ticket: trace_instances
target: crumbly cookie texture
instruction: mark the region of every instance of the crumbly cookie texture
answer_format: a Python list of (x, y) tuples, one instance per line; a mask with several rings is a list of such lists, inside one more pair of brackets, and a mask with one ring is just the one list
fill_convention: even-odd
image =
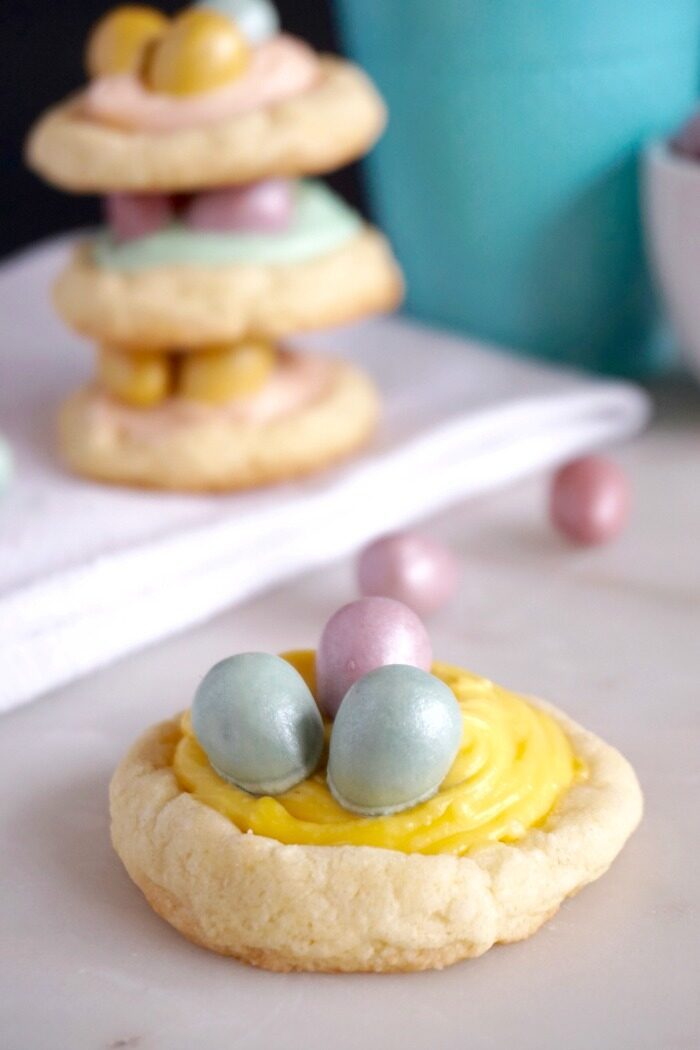
[(391, 310), (399, 304), (403, 292), (402, 277), (386, 240), (377, 230), (367, 227), (340, 248), (306, 262), (278, 265), (236, 265), (216, 267), (172, 266), (129, 272), (99, 268), (91, 259), (89, 244), (81, 244), (54, 287), (54, 303), (61, 317), (78, 332), (93, 340), (135, 350), (206, 349), (213, 344), (253, 337), (275, 339), (303, 331), (331, 327), (374, 313)]
[(542, 827), (531, 830), (515, 844), (494, 844), (467, 857), (412, 855), (368, 847), (321, 847), (286, 845), (251, 833), (243, 834), (228, 819), (181, 790), (170, 765), (181, 732), (177, 720), (152, 727), (130, 750), (116, 771), (110, 789), (113, 844), (131, 876), (155, 911), (196, 944), (268, 969), (280, 971), (406, 971), (440, 968), (487, 951), (494, 943), (517, 941), (534, 933), (569, 897), (605, 872), (641, 818), (642, 796), (635, 774), (626, 760), (613, 748), (548, 705), (543, 705), (563, 727), (590, 774), (566, 793)]
[(353, 453), (369, 439), (378, 419), (379, 401), (375, 388), (365, 374), (347, 363), (334, 361), (328, 365), (328, 380), (320, 393), (302, 407), (264, 422), (249, 422), (215, 409), (163, 429), (149, 425), (148, 412), (132, 408), (107, 415), (99, 410), (101, 394), (92, 386), (80, 390), (63, 404), (59, 419), (59, 436), (62, 455), (70, 468), (79, 474), (101, 481), (153, 488), (187, 491), (227, 491), (264, 485), (320, 470)]
[(322, 56), (320, 82), (309, 91), (269, 107), (241, 115), (219, 123), (172, 132), (157, 133), (122, 130), (81, 117), (79, 95), (49, 110), (32, 129), (25, 149), (28, 166), (59, 188), (77, 193), (127, 191), (191, 192), (211, 187), (245, 183), (273, 177), (296, 177), (332, 171), (365, 154), (382, 132), (387, 119), (384, 105), (368, 77), (353, 64), (335, 57)]

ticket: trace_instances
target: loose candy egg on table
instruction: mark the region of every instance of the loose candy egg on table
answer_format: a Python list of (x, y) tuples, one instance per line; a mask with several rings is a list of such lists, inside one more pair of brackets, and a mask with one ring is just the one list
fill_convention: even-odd
[(432, 647), (426, 629), (416, 614), (403, 603), (384, 597), (366, 597), (344, 606), (333, 615), (324, 628), (318, 648), (316, 666), (318, 696), (322, 708), (330, 717), (334, 717), (346, 693), (357, 680), (369, 672), (389, 664), (404, 664), (428, 671), (432, 662)]
[(427, 536), (411, 531), (403, 531), (381, 537), (366, 547), (360, 554), (357, 565), (357, 576), (360, 593), (366, 596), (380, 595), (402, 601), (420, 615), (426, 615), (438, 609), (452, 597), (457, 587), (459, 574), (456, 560), (448, 548)]
[(299, 673), (283, 659), (266, 653), (243, 653), (221, 661), (208, 672), (196, 692), (191, 712), (194, 733), (214, 769), (220, 776), (246, 791), (256, 795), (281, 793), (306, 778), (315, 770), (321, 755), (324, 737), (322, 719), (311, 692)]
[(144, 74), (147, 85), (152, 91), (181, 96), (188, 96), (221, 88), (242, 75), (249, 65), (250, 49), (242, 33), (231, 20), (215, 11), (202, 8), (189, 8), (173, 21), (167, 33), (162, 36), (150, 51)]
[(549, 511), (551, 520), (555, 527), (572, 541), (581, 545), (596, 545), (613, 539), (621, 532), (627, 520), (630, 500), (629, 484), (623, 470), (612, 461), (596, 456), (590, 456), (576, 460), (560, 469), (555, 475), (551, 483), (549, 499)]
[(392, 665), (376, 669), (358, 680), (350, 689), (340, 705), (331, 733), (327, 777), (329, 788), (336, 799), (344, 808), (369, 816), (392, 813), (413, 806), (434, 794), (450, 770), (460, 745), (462, 733), (462, 718), (459, 705), (451, 689), (436, 677), (412, 666)]
[(273, 232), (286, 229), (291, 222), (294, 202), (294, 191), (290, 181), (282, 179), (271, 179), (243, 187), (234, 187), (199, 193), (192, 200), (184, 212), (183, 221), (191, 228), (209, 232)]
[(89, 76), (95, 77), (140, 71), (148, 48), (162, 35), (169, 25), (169, 19), (159, 11), (151, 7), (138, 5), (128, 5), (111, 10), (97, 22), (90, 34), (86, 49), (86, 66)]
[(178, 394), (186, 399), (218, 404), (253, 395), (264, 387), (275, 368), (278, 353), (270, 343), (252, 340), (247, 342), (187, 355), (181, 363), (178, 384)]
[(251, 45), (256, 47), (276, 35), (280, 29), (280, 21), (278, 13), (273, 3), (268, 0), (200, 0), (197, 6), (206, 9), (215, 11), (233, 20)]
[(170, 362), (166, 355), (156, 353), (142, 352), (134, 354), (116, 350), (110, 347), (102, 347), (98, 353), (98, 378), (103, 387), (120, 401), (137, 408), (151, 408), (166, 399), (172, 393), (172, 370)]
[(119, 243), (140, 238), (158, 232), (169, 224), (174, 214), (173, 199), (169, 195), (156, 193), (149, 194), (113, 193), (104, 198), (105, 217), (113, 237)]

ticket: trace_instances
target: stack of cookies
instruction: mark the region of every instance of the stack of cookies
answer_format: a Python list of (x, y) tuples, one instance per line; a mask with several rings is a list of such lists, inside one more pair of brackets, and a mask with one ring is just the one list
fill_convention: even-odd
[(56, 307), (67, 324), (94, 343), (97, 375), (62, 406), (60, 442), (67, 465), (80, 474), (110, 482), (185, 490), (229, 490), (271, 482), (316, 470), (351, 453), (370, 437), (378, 415), (378, 399), (371, 381), (353, 365), (286, 347), (287, 337), (394, 308), (401, 297), (401, 276), (385, 239), (315, 177), (363, 155), (380, 135), (385, 119), (384, 105), (366, 76), (347, 61), (317, 54), (301, 41), (280, 32), (277, 13), (269, 0), (206, 0), (169, 19), (151, 7), (124, 6), (107, 14), (92, 31), (87, 46), (88, 87), (42, 116), (29, 137), (28, 158), (33, 169), (66, 191), (103, 195), (107, 227), (79, 245), (55, 288)]

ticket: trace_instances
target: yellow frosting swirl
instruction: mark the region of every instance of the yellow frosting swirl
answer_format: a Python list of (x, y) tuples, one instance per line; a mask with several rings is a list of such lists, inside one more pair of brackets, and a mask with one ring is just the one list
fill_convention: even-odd
[[(551, 716), (523, 698), (459, 668), (435, 662), (431, 672), (451, 687), (461, 707), (464, 727), (461, 746), (451, 770), (434, 797), (400, 813), (379, 817), (361, 817), (342, 808), (331, 795), (325, 780), (325, 752), (318, 772), (282, 795), (255, 797), (218, 777), (193, 734), (188, 712), (182, 718), (182, 737), (176, 749), (173, 766), (181, 788), (230, 819), (238, 828), (288, 844), (375, 846), (410, 853), (462, 855), (493, 842), (512, 842), (522, 837), (528, 829), (543, 822), (561, 796), (584, 771), (565, 733)], [(283, 654), (315, 691), (315, 653), (306, 651)]]

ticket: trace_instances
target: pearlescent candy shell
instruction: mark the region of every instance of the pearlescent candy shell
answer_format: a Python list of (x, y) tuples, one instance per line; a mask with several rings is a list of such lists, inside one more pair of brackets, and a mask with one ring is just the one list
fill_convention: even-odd
[(590, 546), (610, 541), (622, 531), (628, 516), (630, 498), (629, 485), (622, 469), (612, 461), (596, 456), (588, 456), (572, 462), (559, 470), (553, 477), (550, 494), (550, 515), (553, 525), (568, 538), (579, 545)]
[(191, 228), (207, 232), (275, 232), (287, 229), (291, 223), (294, 207), (294, 193), (290, 180), (273, 179), (256, 183), (246, 187), (230, 187), (201, 193), (195, 196), (185, 211), (184, 223)]
[(462, 718), (458, 702), (449, 687), (432, 675), (411, 666), (391, 665), (372, 671), (354, 684), (340, 706), (332, 729), (327, 776), (329, 788), (336, 799), (344, 808), (369, 816), (394, 813), (417, 804), (435, 793), (452, 766), (461, 742)]
[(192, 723), (195, 734), (215, 770), (220, 776), (252, 794), (276, 794), (285, 791), (311, 774), (318, 764), (323, 744), (322, 719), (312, 695), (303, 679), (293, 667), (281, 658), (266, 653), (244, 653), (226, 659), (212, 667), (199, 686), (192, 705)]
[(360, 678), (374, 669), (391, 664), (405, 664), (428, 671), (432, 663), (432, 647), (426, 629), (416, 614), (404, 604), (385, 597), (367, 597), (344, 606), (333, 615), (324, 628), (318, 648), (316, 664), (318, 697), (323, 709), (330, 717), (334, 717), (348, 689)]
[(670, 142), (672, 149), (676, 152), (692, 159), (697, 159), (700, 155), (700, 113), (694, 113), (681, 127), (671, 139)]
[(173, 215), (172, 199), (166, 194), (156, 193), (148, 194), (114, 193), (104, 197), (104, 206), (105, 216), (114, 240), (119, 243), (135, 240), (158, 232), (169, 224)]
[(280, 30), (280, 20), (275, 5), (268, 0), (201, 0), (196, 6), (213, 10), (232, 19), (251, 45), (256, 46), (275, 36)]
[(406, 531), (382, 536), (365, 548), (358, 559), (357, 574), (360, 592), (366, 596), (385, 596), (403, 602), (420, 615), (430, 614), (449, 601), (456, 589), (459, 575), (456, 559), (445, 546), (418, 532)]

